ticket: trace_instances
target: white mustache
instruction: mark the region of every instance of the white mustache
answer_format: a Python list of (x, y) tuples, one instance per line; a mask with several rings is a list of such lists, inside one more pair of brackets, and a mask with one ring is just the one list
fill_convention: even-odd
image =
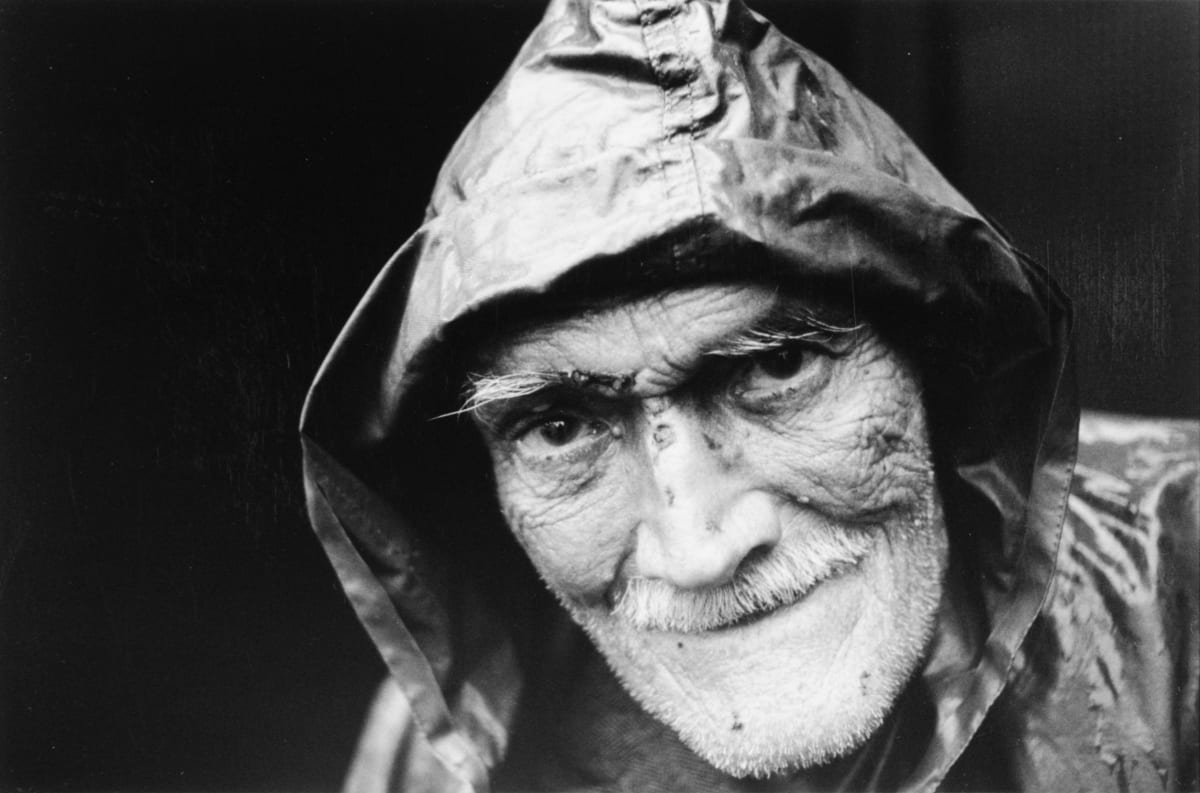
[(794, 603), (823, 581), (857, 564), (869, 551), (873, 540), (866, 532), (809, 528), (801, 542), (775, 545), (765, 556), (739, 570), (731, 581), (719, 587), (691, 590), (679, 589), (659, 579), (630, 578), (613, 609), (613, 615), (638, 629), (690, 633), (703, 632), (730, 625), (746, 618)]

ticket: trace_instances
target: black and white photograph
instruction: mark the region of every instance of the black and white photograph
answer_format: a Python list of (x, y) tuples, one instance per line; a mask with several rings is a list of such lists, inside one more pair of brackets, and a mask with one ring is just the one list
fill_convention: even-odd
[(1177, 0), (0, 0), (0, 791), (344, 791), (348, 793), (904, 791), (1200, 791), (1200, 1)]

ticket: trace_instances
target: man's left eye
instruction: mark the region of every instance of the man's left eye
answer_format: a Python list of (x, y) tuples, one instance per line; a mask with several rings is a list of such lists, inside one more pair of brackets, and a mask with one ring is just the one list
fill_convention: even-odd
[(804, 365), (810, 353), (796, 346), (789, 346), (754, 357), (754, 367), (753, 374), (763, 379), (786, 380), (797, 374)]
[(793, 344), (753, 355), (737, 377), (733, 389), (734, 396), (751, 404), (764, 403), (796, 394), (811, 379), (810, 374), (819, 367), (819, 362), (823, 357), (820, 352), (807, 345)]

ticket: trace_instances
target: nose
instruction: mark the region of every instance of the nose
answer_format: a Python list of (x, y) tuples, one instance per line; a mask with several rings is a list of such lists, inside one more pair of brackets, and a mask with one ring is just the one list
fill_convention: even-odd
[(719, 586), (731, 580), (743, 560), (757, 549), (770, 548), (779, 541), (781, 530), (776, 502), (769, 494), (749, 487), (730, 460), (733, 456), (728, 448), (713, 442), (695, 417), (674, 412), (670, 417), (659, 417), (649, 441), (654, 492), (647, 502), (636, 540), (635, 557), (638, 575), (662, 580), (680, 589), (698, 589)]

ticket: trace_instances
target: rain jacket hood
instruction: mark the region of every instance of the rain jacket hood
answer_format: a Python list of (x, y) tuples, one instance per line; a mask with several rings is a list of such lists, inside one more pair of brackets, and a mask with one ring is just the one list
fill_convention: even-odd
[(507, 312), (636, 283), (665, 285), (728, 277), (833, 285), (852, 294), (863, 312), (916, 358), (923, 373), (952, 548), (952, 603), (943, 608), (933, 651), (918, 675), (932, 725), (899, 763), (886, 745), (875, 746), (866, 765), (848, 767), (841, 786), (928, 789), (937, 785), (967, 746), (1001, 691), (1052, 582), (1076, 448), (1077, 417), (1068, 365), (1069, 306), (1053, 282), (946, 182), (891, 120), (831, 68), (738, 3), (677, 0), (555, 0), (498, 86), (456, 143), (440, 173), (424, 222), (385, 267), (349, 321), (315, 380), (301, 421), (307, 494), (312, 522), (359, 616), (388, 665), (397, 694), (393, 706), (406, 722), (390, 784), (406, 790), (486, 791), (520, 720), (523, 692), (554, 685), (555, 664), (570, 633), (507, 535), (496, 508), (488, 463), (467, 422), (430, 418), (457, 407), (461, 348)]

